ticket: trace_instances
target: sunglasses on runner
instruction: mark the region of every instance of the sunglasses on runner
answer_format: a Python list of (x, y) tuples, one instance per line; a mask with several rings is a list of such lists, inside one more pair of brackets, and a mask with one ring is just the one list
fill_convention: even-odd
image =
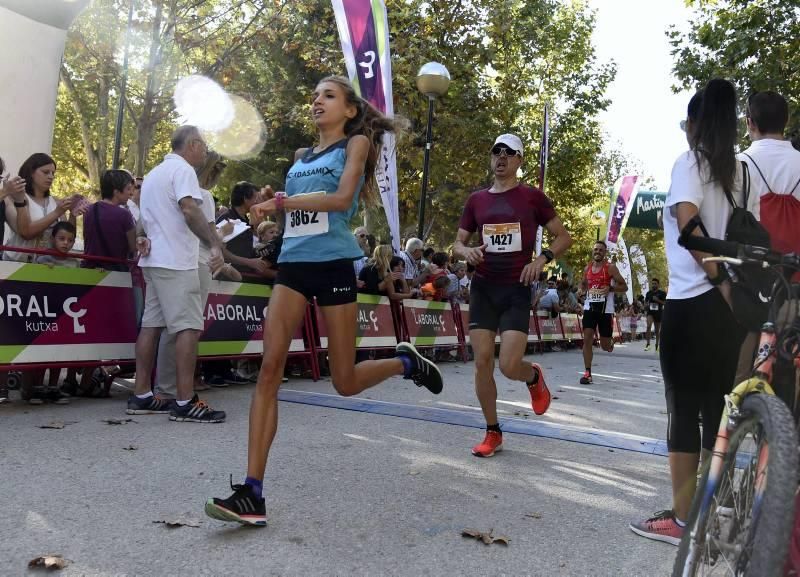
[(499, 146), (494, 146), (491, 150), (492, 155), (497, 156), (521, 156), (520, 152), (506, 146), (498, 145)]

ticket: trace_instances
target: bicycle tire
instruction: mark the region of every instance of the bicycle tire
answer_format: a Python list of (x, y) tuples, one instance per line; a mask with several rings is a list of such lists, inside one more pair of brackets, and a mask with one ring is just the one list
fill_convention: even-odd
[[(733, 468), (739, 446), (750, 430), (760, 426), (768, 446), (768, 472), (766, 484), (761, 497), (760, 509), (753, 534), (746, 537), (752, 543), (750, 558), (744, 573), (733, 573), (745, 577), (768, 577), (781, 575), (788, 549), (790, 532), (794, 519), (794, 508), (786, 504), (792, 503), (797, 486), (798, 466), (798, 442), (792, 415), (784, 403), (776, 397), (763, 394), (755, 394), (747, 397), (742, 404), (741, 416), (735, 429), (731, 431), (728, 450), (724, 458), (722, 471)], [(703, 489), (709, 479), (707, 467), (697, 488), (684, 535), (679, 547), (672, 573), (673, 577), (683, 577), (686, 567), (692, 533), (699, 532), (706, 534), (711, 517), (710, 509), (716, 505), (713, 499), (707, 511), (700, 511)], [(690, 569), (689, 575), (697, 575), (698, 565)], [(723, 485), (722, 477), (715, 491), (715, 497)]]

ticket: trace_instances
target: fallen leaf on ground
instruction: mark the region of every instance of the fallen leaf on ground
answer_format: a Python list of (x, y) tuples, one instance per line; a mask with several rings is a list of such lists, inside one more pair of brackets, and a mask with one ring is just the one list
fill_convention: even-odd
[(29, 561), (28, 566), (30, 568), (59, 569), (65, 568), (68, 564), (68, 560), (64, 559), (61, 555), (43, 555)]
[(413, 470), (409, 472), (409, 475), (416, 476), (414, 475), (419, 475), (419, 471), (418, 471)]
[(123, 450), (129, 451), (133, 451), (138, 450), (138, 447), (134, 445), (129, 445), (131, 446), (123, 447)]
[(533, 513), (529, 513), (525, 514), (525, 517), (537, 519), (541, 519), (542, 518), (542, 514), (537, 512), (531, 512)]
[(196, 520), (192, 519), (184, 518), (177, 518), (175, 519), (163, 520), (159, 520), (153, 521), (153, 523), (160, 524), (164, 524), (167, 528), (190, 527), (196, 528), (200, 526), (200, 522)]
[(552, 396), (553, 401), (554, 400), (558, 400), (560, 398), (557, 396)]
[(565, 390), (563, 389), (559, 389), (555, 392), (565, 392)]
[(44, 425), (39, 425), (38, 428), (47, 429), (62, 429), (68, 425), (75, 424), (77, 421), (53, 421), (49, 423)]
[(473, 538), (483, 542), (484, 544), (489, 545), (495, 543), (499, 543), (508, 546), (510, 539), (504, 536), (493, 537), (491, 528), (488, 532), (484, 532), (474, 529), (464, 529), (461, 533), (462, 537)]
[(125, 424), (129, 422), (137, 422), (130, 418), (121, 419), (113, 418), (109, 418), (107, 419), (103, 419), (102, 422), (104, 422), (110, 425), (120, 425)]

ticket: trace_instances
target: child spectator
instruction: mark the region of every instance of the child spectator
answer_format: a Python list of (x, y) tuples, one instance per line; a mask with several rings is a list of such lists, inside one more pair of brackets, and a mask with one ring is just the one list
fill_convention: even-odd
[(637, 334), (638, 322), (641, 317), (641, 312), (638, 305), (638, 301), (635, 301), (629, 308), (629, 317), (628, 317), (630, 329), (630, 338), (631, 342), (637, 339)]
[(273, 275), (266, 277), (272, 280), (277, 273), (277, 263), (282, 244), (282, 240), (280, 227), (276, 222), (268, 221), (264, 221), (259, 224), (257, 228), (257, 234), (259, 242), (255, 246), (255, 252), (267, 265)]
[[(448, 300), (448, 288), (450, 284), (450, 280), (448, 274), (447, 264), (449, 259), (446, 253), (442, 252), (437, 252), (432, 255), (430, 263), (428, 275), (422, 288), (424, 294), (426, 290), (425, 285), (429, 284), (435, 288), (435, 292), (431, 300), (444, 301)], [(439, 280), (444, 278), (444, 282)]]
[[(86, 255), (102, 256), (126, 261), (136, 250), (136, 233), (133, 215), (126, 207), (127, 202), (133, 198), (135, 190), (135, 182), (133, 177), (127, 170), (106, 170), (101, 177), (101, 200), (91, 205), (83, 215), (85, 250)], [(130, 271), (127, 263), (86, 260), (82, 266), (124, 272)]]
[[(44, 370), (33, 370), (24, 372), (21, 392), (23, 400), (33, 405), (43, 404), (45, 398), (52, 401), (56, 404), (69, 404), (69, 398), (60, 391), (58, 382), (61, 372), (60, 368), (49, 368), (48, 387), (44, 388)], [(52, 229), (50, 239), (50, 249), (59, 253), (59, 255), (36, 255), (35, 263), (44, 264), (50, 267), (59, 266), (74, 268), (79, 266), (78, 260), (67, 255), (74, 246), (76, 233), (75, 227), (72, 223), (65, 221), (58, 221)]]
[(76, 227), (71, 223), (67, 221), (60, 221), (52, 228), (50, 249), (61, 254), (58, 255), (37, 255), (35, 262), (38, 264), (45, 264), (51, 267), (56, 266), (75, 268), (79, 266), (79, 260), (68, 256), (75, 243), (76, 233)]

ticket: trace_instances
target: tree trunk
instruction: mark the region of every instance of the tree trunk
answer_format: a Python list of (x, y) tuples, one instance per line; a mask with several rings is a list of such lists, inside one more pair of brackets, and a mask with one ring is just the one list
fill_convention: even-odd
[(99, 186), (102, 162), (101, 162), (96, 149), (92, 146), (92, 135), (82, 105), (80, 101), (73, 81), (69, 73), (62, 64), (60, 72), (60, 77), (67, 91), (72, 107), (75, 112), (80, 128), (82, 141), (87, 161), (86, 169), (89, 179), (93, 185)]
[(147, 79), (141, 114), (137, 126), (137, 144), (135, 164), (135, 174), (140, 175), (145, 173), (146, 162), (147, 156), (151, 147), (158, 118), (155, 114), (156, 102), (160, 84), (158, 76), (161, 69), (161, 26), (163, 15), (163, 0), (155, 2), (155, 14), (152, 25), (150, 49), (147, 70)]

